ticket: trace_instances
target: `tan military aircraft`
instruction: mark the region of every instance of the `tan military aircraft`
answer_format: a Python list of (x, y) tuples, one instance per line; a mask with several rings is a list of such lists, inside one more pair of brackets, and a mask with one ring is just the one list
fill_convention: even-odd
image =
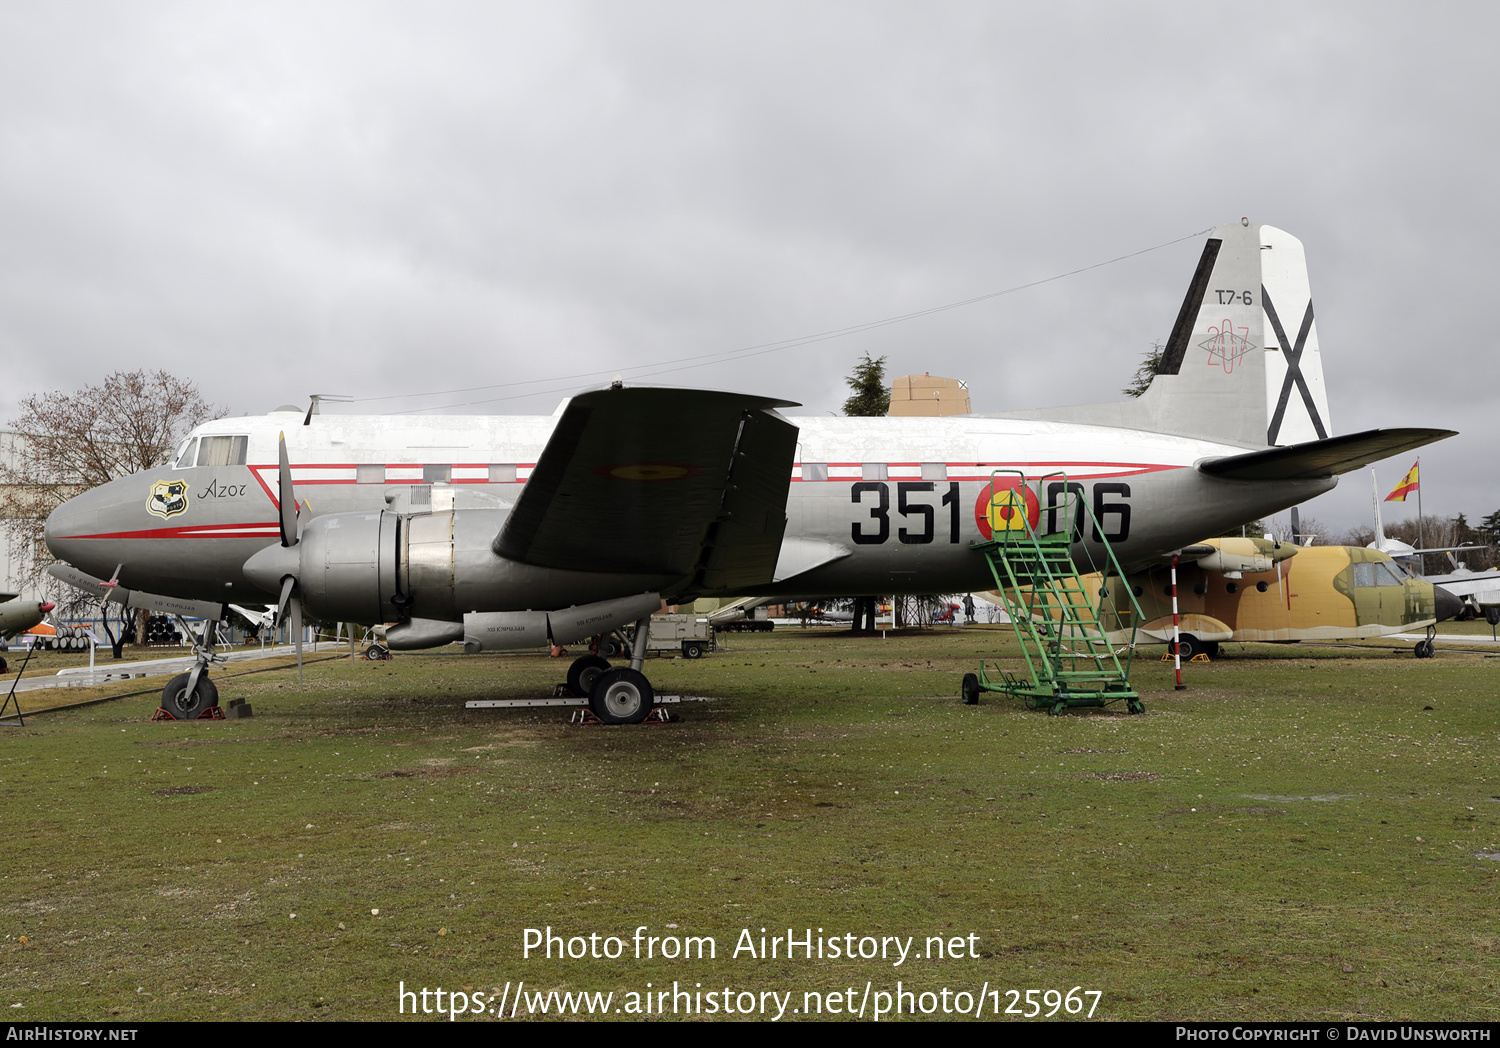
[[(1181, 553), (1177, 569), (1180, 654), (1185, 660), (1203, 651), (1213, 657), (1222, 641), (1330, 641), (1370, 639), (1429, 627), (1460, 612), (1460, 599), (1426, 580), (1407, 575), (1385, 552), (1349, 546), (1301, 547), (1260, 538), (1219, 538), (1192, 545)], [(1136, 641), (1171, 643), (1174, 631), (1170, 564), (1131, 574), (1127, 579), (1143, 612)], [(1108, 586), (1110, 607), (1129, 608), (1117, 578)], [(1117, 643), (1129, 640), (1128, 619), (1110, 637)], [(1431, 657), (1433, 650), (1431, 639), (1417, 643), (1417, 657)]]

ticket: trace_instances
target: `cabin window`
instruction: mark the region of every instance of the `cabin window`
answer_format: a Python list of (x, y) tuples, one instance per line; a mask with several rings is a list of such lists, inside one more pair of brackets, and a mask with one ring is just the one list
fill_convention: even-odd
[(888, 468), (886, 463), (863, 463), (861, 467), (862, 479), (866, 481), (883, 481), (888, 479)]
[(1259, 581), (1256, 585), (1256, 590), (1261, 593), (1267, 592), (1268, 588), (1268, 584), (1264, 581)]
[(1391, 571), (1389, 566), (1383, 563), (1375, 564), (1376, 572), (1376, 585), (1381, 586), (1399, 586), (1403, 585), (1402, 580)]
[(947, 481), (947, 463), (921, 463), (921, 478), (925, 481)]
[(488, 483), (514, 483), (518, 480), (516, 464), (490, 464), (488, 468)]
[(445, 484), (450, 482), (452, 465), (444, 464), (427, 464), (422, 467), (422, 480), (424, 484)]
[(1375, 569), (1377, 565), (1369, 561), (1353, 564), (1354, 584), (1356, 588), (1372, 587), (1377, 585)]
[(384, 464), (361, 464), (356, 466), (356, 484), (384, 484), (386, 477), (386, 468)]
[(196, 466), (224, 466), (245, 464), (248, 438), (244, 436), (206, 436), (200, 439)]
[(1226, 592), (1230, 594), (1236, 593), (1238, 589), (1237, 583), (1231, 581), (1226, 584)]
[(828, 468), (826, 463), (811, 463), (803, 462), (802, 468), (802, 481), (826, 481), (828, 477)]

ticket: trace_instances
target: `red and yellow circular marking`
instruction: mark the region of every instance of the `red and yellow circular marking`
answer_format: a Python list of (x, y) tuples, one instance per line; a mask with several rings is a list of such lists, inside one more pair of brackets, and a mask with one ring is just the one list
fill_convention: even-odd
[(653, 463), (626, 463), (598, 467), (594, 471), (597, 475), (635, 482), (651, 482), (675, 480), (693, 476), (702, 471), (702, 467), (688, 464), (652, 462)]
[(983, 488), (975, 505), (975, 519), (980, 532), (986, 540), (991, 539), (995, 532), (1014, 532), (1027, 533), (1028, 526), (1033, 534), (1038, 527), (1040, 508), (1038, 496), (1031, 488), (1022, 484), (1019, 477), (991, 482)]

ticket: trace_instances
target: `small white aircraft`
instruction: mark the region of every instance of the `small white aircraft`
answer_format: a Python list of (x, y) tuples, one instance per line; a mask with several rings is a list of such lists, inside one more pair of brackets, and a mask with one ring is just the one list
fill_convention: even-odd
[[(806, 598), (976, 591), (993, 585), (986, 561), (970, 544), (1026, 520), (1047, 532), (1074, 520), (1075, 556), (1098, 558), (1105, 538), (1129, 570), (1235, 524), (1286, 508), (1333, 488), (1339, 474), (1451, 435), (1449, 430), (1399, 428), (1332, 437), (1302, 244), (1280, 229), (1242, 221), (1211, 232), (1150, 388), (1139, 400), (988, 415), (893, 418), (786, 418), (788, 402), (727, 392), (616, 386), (571, 398), (550, 417), (369, 417), (282, 411), (200, 425), (166, 465), (87, 491), (54, 512), (46, 525), (54, 575), (86, 589), (112, 578), (141, 606), (160, 600), (178, 612), (218, 619), (226, 603), (278, 602), (299, 623), (303, 607), (323, 621), (384, 624), (392, 647), (423, 647), (461, 641), (472, 651), (571, 643), (635, 620), (637, 642), (628, 668), (588, 655), (569, 668), (569, 683), (606, 722), (639, 722), (652, 708), (653, 692), (641, 669), (650, 616), (662, 604), (709, 596)], [(190, 717), (214, 700), (203, 675), (213, 657), (207, 628), (196, 669), (169, 687), (163, 706)], [(1068, 509), (1077, 502), (1090, 507), (1095, 525)]]

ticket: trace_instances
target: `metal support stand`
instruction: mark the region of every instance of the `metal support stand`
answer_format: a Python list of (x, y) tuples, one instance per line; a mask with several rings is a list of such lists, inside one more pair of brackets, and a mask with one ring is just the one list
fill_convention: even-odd
[[(26, 658), (12, 683), (10, 690), (4, 703), (0, 705), (0, 725), (9, 726), (24, 726), (24, 720), (19, 707), (19, 701), (14, 698), (16, 686), (23, 675), (32, 653), (35, 649), (35, 642), (28, 647)], [(5, 720), (6, 712), (14, 704), (15, 709), (14, 721)]]

